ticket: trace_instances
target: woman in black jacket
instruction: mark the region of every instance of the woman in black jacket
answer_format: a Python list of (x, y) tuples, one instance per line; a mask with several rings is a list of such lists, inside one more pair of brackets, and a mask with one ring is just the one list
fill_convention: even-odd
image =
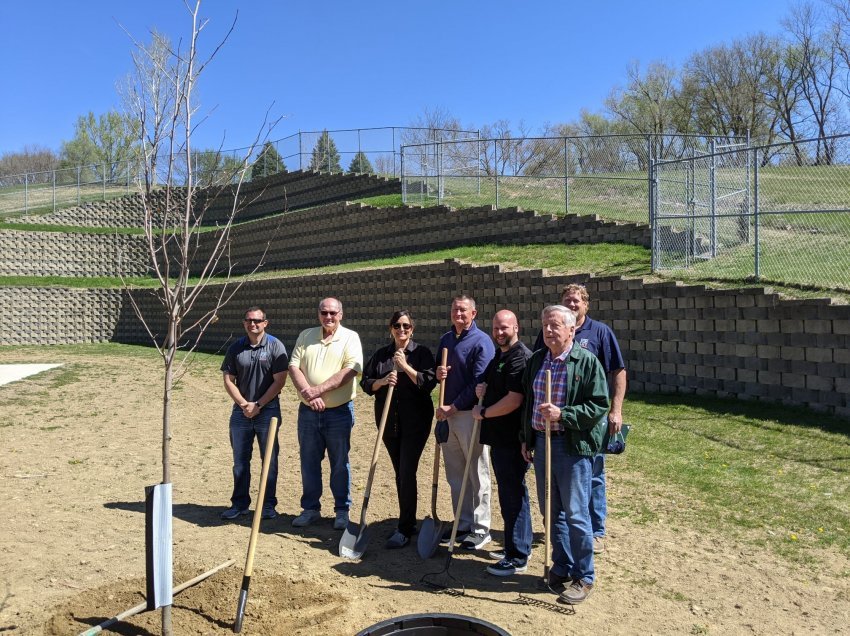
[(365, 393), (375, 396), (375, 419), (379, 423), (390, 384), (395, 386), (382, 440), (388, 451), (394, 467), (399, 505), (399, 519), (397, 529), (386, 543), (386, 548), (399, 548), (408, 544), (412, 535), (416, 532), (417, 486), (417, 472), (420, 458), (430, 433), (434, 410), (430, 395), (436, 384), (434, 356), (429, 349), (413, 341), (414, 321), (409, 311), (401, 310), (394, 313), (388, 323), (392, 341), (375, 352), (365, 366), (360, 384)]

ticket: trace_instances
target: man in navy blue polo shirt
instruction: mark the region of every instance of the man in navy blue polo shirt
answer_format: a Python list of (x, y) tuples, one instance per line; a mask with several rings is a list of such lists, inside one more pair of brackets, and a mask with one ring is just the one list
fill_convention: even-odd
[[(609, 434), (613, 436), (620, 432), (623, 422), (622, 407), (626, 391), (627, 379), (624, 361), (616, 337), (611, 329), (604, 323), (593, 320), (587, 315), (589, 304), (589, 295), (585, 286), (577, 284), (569, 284), (562, 290), (561, 303), (576, 314), (575, 344), (597, 356), (607, 376), (611, 407), (607, 417)], [(590, 512), (593, 531), (594, 554), (599, 554), (605, 550), (607, 507), (605, 471), (605, 454), (601, 451), (593, 460), (592, 487), (590, 505)], [(533, 349), (544, 348), (544, 344), (541, 332)]]
[[(280, 421), (281, 413), (278, 395), (288, 379), (288, 354), (282, 342), (264, 331), (268, 323), (265, 312), (259, 307), (253, 306), (246, 311), (243, 321), (246, 334), (229, 347), (221, 366), (225, 389), (234, 403), (230, 419), (230, 438), (234, 463), (233, 470), (234, 484), (230, 507), (221, 514), (222, 519), (231, 520), (248, 513), (251, 501), (249, 490), (251, 477), (250, 468), (254, 438), (258, 441), (261, 458), (267, 443), (271, 417), (277, 417)], [(268, 474), (262, 514), (264, 520), (276, 517), (276, 485), (278, 466), (279, 445), (275, 438)]]

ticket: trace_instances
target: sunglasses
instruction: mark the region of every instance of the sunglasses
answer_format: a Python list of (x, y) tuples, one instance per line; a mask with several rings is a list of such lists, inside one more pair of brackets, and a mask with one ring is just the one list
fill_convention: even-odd
[(413, 326), (409, 323), (405, 323), (397, 322), (392, 324), (392, 328), (398, 330), (411, 330)]
[(321, 310), (319, 313), (323, 316), (328, 316), (332, 317), (337, 315), (340, 311), (335, 311)]
[(245, 323), (256, 324), (260, 324), (267, 321), (265, 320), (267, 319), (260, 319), (247, 318), (243, 319), (244, 324)]

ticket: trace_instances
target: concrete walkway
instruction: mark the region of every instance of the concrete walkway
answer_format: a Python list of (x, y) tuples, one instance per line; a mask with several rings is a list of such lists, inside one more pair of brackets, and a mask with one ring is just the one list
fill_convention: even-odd
[(60, 364), (0, 364), (0, 385), (4, 385), (42, 372), (56, 367), (63, 366)]

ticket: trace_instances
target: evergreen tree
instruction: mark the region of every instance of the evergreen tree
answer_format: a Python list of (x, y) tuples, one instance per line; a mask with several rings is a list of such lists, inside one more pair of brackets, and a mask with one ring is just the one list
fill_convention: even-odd
[(348, 172), (352, 174), (374, 173), (374, 170), (367, 156), (361, 151), (359, 151), (354, 157), (349, 165)]
[(287, 169), (283, 159), (275, 147), (271, 142), (266, 142), (252, 166), (252, 179), (257, 179), (288, 170)]
[(316, 171), (336, 173), (343, 172), (340, 163), (340, 156), (335, 143), (326, 130), (319, 137), (313, 150), (309, 168)]

